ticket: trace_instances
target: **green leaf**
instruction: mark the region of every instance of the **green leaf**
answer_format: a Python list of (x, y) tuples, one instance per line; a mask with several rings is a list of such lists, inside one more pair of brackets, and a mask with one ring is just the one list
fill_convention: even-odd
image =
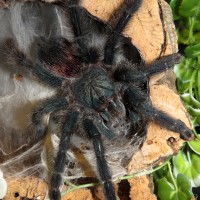
[(185, 93), (181, 95), (181, 98), (185, 103), (190, 104), (191, 102), (191, 94), (189, 93)]
[(176, 75), (181, 81), (186, 82), (190, 82), (192, 74), (193, 74), (194, 68), (191, 66), (194, 66), (196, 62), (194, 59), (186, 59), (178, 65), (175, 65), (174, 70), (174, 71)]
[(200, 102), (195, 99), (194, 96), (193, 96), (189, 93), (185, 93), (181, 95), (181, 99), (186, 103), (193, 106), (193, 107), (198, 108), (200, 109)]
[(192, 198), (193, 196), (192, 189), (189, 179), (183, 174), (178, 174), (177, 179), (177, 181), (178, 191), (176, 195), (179, 197), (176, 199), (183, 200), (188, 200)]
[(179, 14), (184, 17), (196, 16), (197, 15), (199, 11), (200, 1), (198, 0), (183, 0), (181, 6), (179, 8)]
[(173, 16), (174, 20), (178, 20), (180, 17), (178, 11), (178, 9), (181, 4), (181, 0), (171, 0), (170, 3), (171, 8), (173, 13)]
[(173, 157), (173, 163), (174, 169), (173, 167), (174, 175), (176, 176), (181, 173), (182, 174), (184, 174), (190, 181), (193, 187), (197, 187), (200, 186), (200, 156), (192, 151), (187, 151), (187, 154), (184, 154), (183, 151), (180, 151), (177, 156)]
[(158, 197), (162, 200), (169, 200), (174, 199), (175, 193), (176, 193), (175, 189), (176, 190), (173, 184), (169, 183), (167, 179), (165, 177), (161, 179), (158, 182)]
[(172, 160), (175, 167), (175, 174), (181, 173), (185, 174), (184, 173), (190, 166), (190, 164), (187, 159), (185, 154), (181, 151), (179, 151), (179, 152), (176, 157), (175, 155)]
[(190, 106), (186, 105), (186, 107), (189, 113), (194, 117), (200, 117), (200, 109), (192, 108), (194, 107)]
[(177, 179), (177, 183), (176, 187), (168, 181), (165, 177), (159, 180), (158, 183), (158, 197), (162, 200), (188, 200), (192, 198), (193, 197), (191, 185), (189, 180), (186, 176), (182, 174), (178, 174)]
[(193, 151), (199, 155), (200, 155), (200, 141), (198, 140), (199, 141), (194, 140), (189, 142), (188, 143), (188, 144)]
[(189, 58), (194, 58), (200, 55), (200, 42), (199, 44), (192, 46), (188, 46), (185, 50), (186, 56)]

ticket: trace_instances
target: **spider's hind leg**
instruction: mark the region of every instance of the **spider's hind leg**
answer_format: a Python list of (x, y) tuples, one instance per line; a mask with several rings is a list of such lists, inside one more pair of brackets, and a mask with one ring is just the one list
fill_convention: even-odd
[(86, 131), (91, 139), (93, 143), (93, 146), (94, 148), (97, 161), (97, 165), (100, 177), (103, 182), (103, 186), (104, 194), (107, 200), (116, 200), (115, 191), (113, 185), (111, 181), (111, 177), (105, 156), (104, 148), (103, 143), (101, 138), (101, 134), (98, 130), (96, 126), (93, 122), (93, 120), (85, 118), (83, 122), (83, 125)]
[(124, 93), (124, 98), (125, 102), (131, 111), (138, 113), (141, 117), (146, 119), (149, 121), (153, 121), (165, 128), (174, 132), (180, 133), (181, 138), (185, 139), (186, 140), (191, 140), (194, 136), (191, 130), (187, 127), (185, 123), (178, 119), (176, 119), (170, 116), (166, 113), (153, 107), (150, 103), (147, 97), (147, 95), (142, 94), (140, 90), (136, 87), (132, 86), (132, 87), (127, 88)]
[(75, 110), (72, 110), (68, 112), (65, 118), (65, 123), (63, 124), (59, 147), (57, 155), (55, 159), (55, 162), (51, 178), (50, 186), (50, 190), (49, 195), (51, 200), (59, 200), (61, 199), (60, 186), (62, 183), (62, 174), (64, 171), (66, 160), (66, 152), (69, 147), (70, 141), (70, 139), (75, 129), (79, 114), (79, 112)]
[(149, 118), (149, 119), (154, 121), (163, 127), (174, 132), (180, 133), (180, 137), (185, 140), (191, 140), (194, 136), (193, 132), (185, 125), (185, 123), (178, 119), (176, 119), (170, 116), (166, 113), (160, 110), (159, 110), (148, 104), (144, 104), (143, 107), (143, 108), (145, 112)]

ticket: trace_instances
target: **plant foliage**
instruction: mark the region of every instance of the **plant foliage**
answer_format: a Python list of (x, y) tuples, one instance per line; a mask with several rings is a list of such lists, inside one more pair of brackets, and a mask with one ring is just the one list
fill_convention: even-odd
[(154, 178), (156, 194), (160, 200), (189, 200), (193, 198), (192, 187), (200, 187), (200, 147), (199, 134), (198, 132), (200, 124), (200, 0), (172, 0), (169, 2), (172, 9), (178, 37), (179, 49), (183, 53), (185, 58), (180, 64), (175, 66), (175, 73), (177, 77), (177, 88), (186, 107), (191, 116), (193, 125), (196, 129), (195, 134), (197, 138), (193, 141), (187, 142), (181, 151), (169, 161), (166, 162), (162, 168), (154, 172)]

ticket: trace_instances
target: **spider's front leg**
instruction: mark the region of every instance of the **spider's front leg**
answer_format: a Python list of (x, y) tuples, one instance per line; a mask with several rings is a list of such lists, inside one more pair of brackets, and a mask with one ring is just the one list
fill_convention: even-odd
[(114, 76), (116, 80), (121, 81), (127, 82), (131, 82), (137, 85), (143, 84), (149, 81), (150, 78), (155, 75), (163, 72), (171, 68), (176, 64), (180, 63), (182, 57), (179, 53), (175, 53), (167, 56), (165, 56), (160, 59), (156, 61), (152, 64), (144, 69), (143, 70), (143, 66), (140, 66), (140, 69), (139, 69), (131, 63), (127, 61), (121, 62), (122, 63), (118, 65), (120, 66), (114, 71)]
[(94, 30), (97, 25), (94, 19), (92, 19), (88, 12), (82, 7), (80, 5), (80, 0), (69, 0), (67, 4), (65, 3), (55, 3), (58, 5), (62, 7), (69, 15), (70, 24), (71, 24), (74, 36), (74, 46), (76, 47), (78, 54), (83, 60), (84, 62), (89, 63), (96, 63), (98, 60), (100, 55), (99, 54), (98, 48), (87, 44), (91, 42), (92, 35)]
[(59, 147), (57, 155), (55, 159), (55, 162), (51, 178), (50, 186), (50, 190), (49, 195), (51, 200), (60, 200), (61, 198), (60, 187), (62, 183), (62, 174), (64, 171), (66, 160), (66, 151), (68, 150), (70, 142), (70, 139), (75, 129), (79, 114), (79, 111), (73, 109), (67, 113), (63, 127), (60, 128), (62, 128), (62, 132), (61, 134)]
[(105, 156), (104, 148), (103, 143), (101, 138), (101, 134), (94, 123), (93, 120), (87, 118), (83, 120), (83, 125), (86, 131), (91, 139), (93, 143), (94, 148), (97, 161), (97, 165), (100, 177), (103, 182), (103, 186), (104, 194), (107, 200), (116, 200), (115, 192), (114, 187), (111, 181), (111, 177)]
[(127, 24), (132, 16), (136, 13), (141, 6), (143, 0), (136, 0), (132, 1), (132, 0), (130, 1), (126, 1), (125, 5), (125, 9), (120, 19), (112, 31), (112, 33), (109, 37), (105, 47), (104, 56), (104, 62), (107, 64), (111, 65), (113, 61), (115, 47), (118, 41), (121, 36), (121, 34)]

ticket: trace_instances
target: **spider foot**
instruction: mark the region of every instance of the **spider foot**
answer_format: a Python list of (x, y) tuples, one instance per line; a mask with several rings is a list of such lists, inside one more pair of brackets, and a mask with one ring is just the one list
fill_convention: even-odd
[(115, 191), (113, 185), (111, 181), (106, 181), (108, 182), (105, 182), (103, 186), (104, 186), (104, 193), (106, 197), (107, 200), (116, 200)]
[(180, 125), (177, 125), (177, 129), (178, 127), (179, 131), (176, 131), (180, 133), (180, 137), (185, 140), (189, 141), (193, 139), (194, 138), (194, 134), (193, 134), (192, 130), (191, 130), (188, 128), (186, 126), (181, 120), (177, 120), (177, 124), (178, 124)]
[(61, 194), (59, 188), (54, 188), (50, 191), (49, 195), (50, 199), (53, 200), (61, 200)]

